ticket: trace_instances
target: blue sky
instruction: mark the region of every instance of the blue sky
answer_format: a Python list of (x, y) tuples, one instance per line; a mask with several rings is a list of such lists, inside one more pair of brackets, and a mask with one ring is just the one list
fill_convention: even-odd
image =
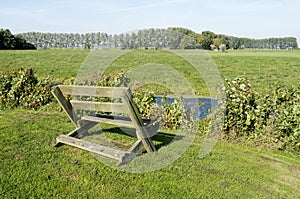
[(186, 27), (200, 33), (205, 30), (210, 30), (219, 34), (225, 34), (235, 36), (255, 38), (295, 36), (300, 43), (300, 0), (294, 0), (222, 0), (142, 0), (104, 0), (53, 0), (49, 1), (39, 0), (12, 0), (1, 2), (0, 11), (0, 28), (9, 28), (13, 34), (32, 31), (47, 32), (71, 32), (75, 33), (96, 32), (105, 32), (111, 34), (128, 32), (146, 28)]

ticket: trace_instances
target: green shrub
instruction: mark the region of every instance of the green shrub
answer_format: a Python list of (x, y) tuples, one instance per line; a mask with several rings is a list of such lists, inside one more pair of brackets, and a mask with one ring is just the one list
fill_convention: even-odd
[(171, 129), (175, 129), (179, 128), (182, 124), (184, 124), (187, 119), (187, 115), (184, 104), (182, 99), (175, 98), (173, 103), (167, 104), (169, 103), (164, 102), (164, 99), (162, 102), (162, 120), (165, 128)]
[(279, 148), (281, 149), (298, 150), (300, 153), (300, 93), (299, 88), (291, 87), (293, 88), (289, 88), (277, 87), (274, 92), (274, 101), (275, 101), (273, 109), (274, 110), (273, 119), (274, 132), (276, 133), (276, 139), (278, 139), (280, 145)]
[(99, 81), (97, 82), (97, 86), (104, 86), (115, 87), (119, 87), (123, 86), (127, 87), (130, 80), (129, 78), (125, 76), (124, 72), (111, 72), (113, 73), (105, 74), (100, 74), (99, 77)]
[(5, 73), (0, 73), (0, 106), (3, 108), (12, 108), (21, 107), (31, 109), (37, 109), (42, 106), (47, 104), (52, 101), (53, 98), (51, 92), (50, 93), (52, 84), (50, 78), (43, 80), (39, 80), (35, 77), (33, 69), (30, 68), (26, 69), (20, 69), (17, 71), (13, 70)]
[(255, 94), (251, 90), (251, 86), (249, 82), (245, 79), (241, 78), (236, 78), (235, 80), (231, 81), (226, 80), (226, 108), (224, 128), (225, 133), (228, 134), (232, 133), (235, 136), (239, 136), (248, 135), (254, 130), (256, 119), (256, 113), (255, 111), (256, 107)]
[(278, 86), (269, 90), (266, 94), (257, 94), (251, 90), (251, 86), (247, 80), (242, 78), (236, 78), (235, 80), (231, 81), (226, 80), (226, 109), (224, 125), (224, 135), (229, 138), (245, 137), (249, 139), (256, 139), (256, 141), (264, 143), (270, 143), (277, 146), (279, 149), (284, 150), (292, 151), (300, 154), (300, 88)]
[(145, 90), (140, 87), (138, 88), (134, 89), (133, 96), (133, 100), (137, 106), (141, 115), (143, 118), (156, 119), (155, 109), (156, 111), (158, 107), (156, 103), (156, 96), (154, 92), (150, 90)]

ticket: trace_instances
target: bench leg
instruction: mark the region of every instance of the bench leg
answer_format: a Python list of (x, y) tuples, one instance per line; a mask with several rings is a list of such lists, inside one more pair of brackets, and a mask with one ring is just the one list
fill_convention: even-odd
[(136, 141), (134, 145), (130, 148), (127, 154), (123, 156), (121, 160), (117, 163), (117, 166), (120, 166), (128, 163), (136, 157), (142, 149), (144, 145), (143, 146), (142, 140), (137, 140), (139, 141)]
[[(73, 137), (77, 137), (80, 133), (85, 132), (92, 128), (93, 127), (99, 123), (97, 122), (84, 121), (84, 122), (80, 124), (80, 127), (74, 130), (67, 134), (67, 136)], [(55, 145), (55, 147), (59, 147), (60, 146), (64, 144), (62, 143), (58, 141), (57, 141)]]

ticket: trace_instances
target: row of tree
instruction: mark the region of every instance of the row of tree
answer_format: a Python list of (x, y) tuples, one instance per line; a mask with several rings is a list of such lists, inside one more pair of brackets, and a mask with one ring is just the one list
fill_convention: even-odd
[(30, 42), (39, 48), (113, 48), (130, 49), (153, 48), (161, 49), (162, 48), (166, 48), (175, 49), (184, 48), (183, 43), (184, 37), (189, 37), (179, 32), (176, 32), (170, 29), (150, 29), (140, 30), (136, 32), (121, 34), (110, 35), (106, 33), (96, 32), (98, 33), (87, 33), (83, 34), (75, 33), (48, 33), (32, 32), (20, 34), (23, 38)]
[[(298, 48), (297, 38), (293, 37), (273, 38), (258, 39), (242, 38), (230, 36), (220, 35), (218, 35), (214, 40), (213, 44), (214, 44), (219, 47), (220, 43), (221, 43), (225, 44), (228, 48), (233, 49), (276, 49), (280, 50), (289, 49), (294, 49)], [(221, 41), (224, 40), (224, 42)]]
[(36, 49), (36, 48), (33, 44), (29, 43), (27, 43), (25, 39), (18, 35), (19, 36), (15, 36), (9, 31), (11, 30), (5, 29), (0, 29), (0, 49)]
[(133, 49), (150, 48), (161, 49), (165, 48), (172, 49), (219, 49), (221, 45), (231, 49), (293, 49), (298, 47), (297, 41), (295, 37), (274, 38), (258, 39), (242, 38), (218, 34), (216, 34), (210, 31), (204, 31), (200, 34), (196, 33), (191, 30), (184, 28), (177, 28), (157, 29), (152, 28), (148, 29), (145, 29), (130, 33), (110, 35), (106, 33), (97, 32), (97, 33), (76, 34), (72, 33), (49, 33), (31, 32), (19, 34), (18, 36), (23, 38), (34, 45), (38, 48), (110, 48)]

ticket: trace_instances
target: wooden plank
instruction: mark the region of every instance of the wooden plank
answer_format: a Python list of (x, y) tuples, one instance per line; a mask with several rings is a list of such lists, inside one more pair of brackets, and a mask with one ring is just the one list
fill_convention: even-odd
[(106, 123), (120, 126), (129, 127), (131, 128), (135, 126), (133, 125), (132, 121), (128, 120), (122, 120), (110, 118), (105, 118), (94, 116), (84, 116), (80, 118), (83, 120), (85, 120), (97, 122), (104, 122)]
[[(77, 130), (78, 134), (80, 134), (86, 132), (93, 127), (99, 123), (97, 122), (89, 121), (85, 121), (79, 120), (79, 122), (78, 122), (80, 126), (79, 130), (78, 128)], [(75, 137), (69, 134), (68, 135), (73, 137)]]
[(117, 113), (127, 113), (127, 110), (123, 103), (119, 103), (103, 102), (84, 101), (82, 101), (72, 100), (71, 103), (75, 109), (82, 110), (86, 110), (99, 111)]
[(72, 107), (71, 103), (65, 99), (65, 98), (59, 87), (55, 87), (52, 89), (52, 93), (62, 107), (63, 109), (67, 114), (69, 118), (73, 123), (76, 127), (78, 127), (77, 120), (78, 122), (78, 118)]
[(137, 137), (142, 140), (142, 141), (147, 152), (152, 152), (156, 151), (155, 147), (152, 141), (149, 137), (150, 137), (149, 132), (148, 134), (147, 129), (144, 125), (139, 113), (139, 111), (138, 109), (132, 100), (132, 95), (130, 90), (128, 89), (129, 90), (124, 90), (124, 96), (123, 98), (128, 107), (129, 108), (128, 113), (137, 131)]
[(134, 153), (139, 153), (143, 147), (143, 145), (142, 140), (137, 140), (133, 146), (129, 149), (129, 152)]
[[(75, 129), (76, 130), (74, 130), (67, 134), (67, 136), (73, 137), (77, 137), (78, 135), (79, 134), (89, 130), (91, 128), (98, 124), (98, 122), (94, 122), (86, 121), (83, 123), (79, 121), (80, 123), (80, 127)], [(56, 141), (55, 147), (59, 147), (59, 146), (63, 145), (63, 143), (57, 142)]]
[(117, 166), (123, 165), (128, 163), (136, 157), (139, 153), (143, 147), (143, 145), (142, 140), (138, 140), (129, 150), (130, 153), (127, 154), (122, 157), (122, 161), (121, 159), (117, 164)]
[(100, 97), (104, 97), (121, 98), (124, 90), (129, 89), (126, 87), (107, 87), (93, 86), (89, 86), (69, 85), (59, 85), (58, 87), (61, 89), (62, 93), (71, 95), (86, 96)]
[[(138, 109), (132, 100), (132, 95), (130, 89), (125, 87), (101, 87), (91, 86), (61, 85), (54, 88), (52, 92), (71, 120), (77, 128), (67, 135), (61, 135), (57, 137), (57, 145), (66, 144), (76, 147), (101, 155), (118, 160), (119, 165), (128, 163), (138, 155), (144, 145), (147, 152), (151, 152), (156, 151), (155, 147), (150, 138), (157, 133), (158, 127), (158, 123), (147, 120), (143, 120), (141, 117)], [(73, 137), (76, 136), (81, 132), (87, 131), (99, 122), (103, 122), (120, 126), (133, 127), (136, 129), (136, 133), (133, 132), (134, 136), (138, 137), (138, 141), (127, 151), (115, 149), (75, 138)], [(102, 97), (121, 98), (123, 103), (100, 102), (84, 101), (75, 100), (70, 102), (65, 99), (64, 94), (83, 96)], [(73, 109), (84, 110), (90, 110), (117, 113), (125, 113), (129, 114), (129, 117), (115, 116), (99, 114), (92, 116), (83, 116), (79, 119)]]
[[(135, 127), (133, 123), (129, 117), (115, 116), (109, 116), (101, 114), (97, 114), (99, 115), (91, 116), (82, 116), (81, 119), (82, 120), (97, 122), (102, 122), (115, 125), (122, 127), (136, 128)], [(159, 127), (159, 123), (157, 122), (153, 122), (145, 126), (149, 121), (150, 120), (147, 119), (143, 120), (144, 125), (147, 130), (149, 137), (153, 137), (156, 134)], [(137, 137), (137, 135), (135, 134), (129, 134), (132, 136)], [(127, 131), (126, 133), (128, 133)]]
[[(70, 134), (69, 132), (67, 136), (76, 137), (78, 135), (78, 131), (76, 130), (78, 130), (76, 127), (76, 129), (70, 132)], [(59, 147), (63, 145), (64, 144), (58, 141), (57, 140), (55, 145), (53, 146), (58, 147)]]
[(69, 136), (63, 135), (61, 135), (57, 137), (57, 141), (61, 143), (67, 144), (81, 149), (107, 157), (121, 161), (122, 159), (128, 152), (119, 150), (93, 143), (75, 138)]
[(158, 133), (159, 126), (159, 122), (157, 121), (155, 121), (146, 126), (147, 132), (150, 138), (151, 137), (152, 137)]

